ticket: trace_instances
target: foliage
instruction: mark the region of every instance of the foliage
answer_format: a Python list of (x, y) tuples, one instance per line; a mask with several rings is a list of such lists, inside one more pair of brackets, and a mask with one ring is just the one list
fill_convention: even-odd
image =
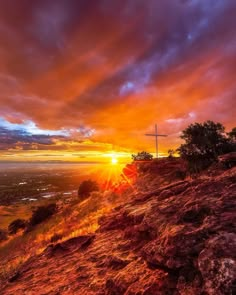
[(147, 152), (143, 151), (142, 152), (138, 152), (136, 155), (132, 154), (132, 159), (135, 161), (151, 161), (153, 159), (153, 155)]
[(16, 234), (20, 229), (24, 229), (26, 226), (26, 221), (22, 219), (17, 219), (13, 221), (9, 224), (8, 229), (8, 231), (10, 235)]
[(168, 158), (173, 158), (175, 153), (175, 150), (173, 149), (169, 149), (168, 152)]
[(7, 232), (5, 230), (1, 229), (0, 230), (0, 242), (6, 240), (7, 238)]
[(185, 143), (181, 145), (178, 149), (180, 156), (188, 162), (190, 172), (198, 172), (203, 169), (209, 166), (212, 162), (216, 161), (218, 156), (225, 153), (232, 151), (232, 145), (229, 138), (224, 133), (225, 129), (222, 124), (209, 121), (202, 123), (196, 123), (192, 124), (185, 129), (182, 133), (181, 138), (185, 140)]
[(234, 152), (230, 153), (228, 153), (219, 157), (218, 159), (221, 164), (224, 168), (229, 169), (235, 166), (236, 166), (236, 153)]
[(54, 243), (62, 239), (63, 237), (63, 235), (61, 234), (57, 234), (57, 233), (53, 235), (50, 240), (51, 243)]
[(236, 127), (234, 127), (228, 134), (229, 138), (233, 141), (236, 141)]
[(84, 199), (90, 196), (90, 193), (95, 191), (99, 191), (99, 188), (97, 182), (92, 180), (86, 180), (82, 182), (79, 187), (78, 192), (78, 196), (83, 199)]
[(52, 203), (44, 206), (40, 206), (35, 209), (37, 210), (34, 210), (32, 216), (29, 221), (29, 225), (30, 227), (38, 224), (41, 223), (53, 215), (57, 212), (57, 207), (55, 203)]

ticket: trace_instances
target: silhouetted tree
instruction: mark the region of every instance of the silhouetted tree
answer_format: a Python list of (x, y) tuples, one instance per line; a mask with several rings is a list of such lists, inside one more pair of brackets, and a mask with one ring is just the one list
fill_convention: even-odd
[(229, 138), (225, 134), (225, 129), (222, 124), (209, 121), (202, 123), (196, 123), (192, 124), (185, 129), (182, 133), (181, 138), (186, 141), (178, 149), (180, 156), (188, 162), (190, 171), (197, 172), (205, 168), (217, 159), (218, 155), (220, 155), (231, 151), (232, 149)]
[(39, 224), (47, 219), (57, 212), (57, 205), (54, 203), (52, 203), (44, 206), (40, 206), (36, 208), (33, 212), (32, 216), (29, 221), (28, 229), (26, 230), (30, 230), (31, 228), (32, 227), (38, 224)]
[(7, 240), (7, 231), (2, 229), (0, 229), (0, 242)]
[(97, 182), (92, 180), (85, 180), (87, 181), (83, 181), (80, 185), (78, 191), (78, 195), (81, 199), (85, 199), (85, 198), (89, 197), (90, 193), (94, 191), (99, 191), (99, 188)]
[(168, 158), (173, 158), (174, 156), (175, 150), (173, 149), (169, 149), (168, 152)]
[(233, 141), (236, 141), (236, 127), (234, 127), (228, 134), (229, 138)]
[(149, 161), (153, 159), (153, 155), (147, 152), (143, 151), (142, 152), (138, 152), (136, 155), (132, 154), (132, 159), (135, 161)]
[(8, 231), (10, 235), (16, 234), (20, 229), (24, 229), (26, 226), (26, 221), (22, 219), (17, 219), (13, 221), (9, 224), (8, 229)]

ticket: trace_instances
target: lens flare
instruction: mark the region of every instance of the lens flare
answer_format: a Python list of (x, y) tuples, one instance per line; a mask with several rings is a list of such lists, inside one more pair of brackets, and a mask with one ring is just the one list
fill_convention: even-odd
[(111, 159), (111, 164), (115, 165), (118, 164), (118, 159), (114, 157)]

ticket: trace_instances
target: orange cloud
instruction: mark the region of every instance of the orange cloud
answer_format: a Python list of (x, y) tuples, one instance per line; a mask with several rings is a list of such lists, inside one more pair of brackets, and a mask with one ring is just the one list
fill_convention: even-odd
[[(1, 92), (0, 105), (0, 118), (14, 124), (23, 125), (25, 121), (32, 121), (39, 130), (48, 130), (68, 133), (65, 138), (51, 137), (52, 143), (47, 146), (39, 142), (16, 141), (12, 144), (2, 140), (2, 149), (13, 149), (47, 151), (65, 153), (72, 152), (105, 153), (113, 150), (129, 152), (145, 149), (153, 152), (153, 141), (149, 138), (143, 135), (152, 130), (157, 122), (160, 132), (168, 134), (167, 138), (160, 139), (160, 147), (163, 152), (180, 144), (179, 132), (190, 123), (209, 119), (222, 122), (229, 129), (235, 125), (234, 97), (236, 90), (234, 83), (235, 77), (235, 18), (233, 14), (236, 7), (232, 1), (217, 1), (207, 0), (203, 3), (195, 1), (140, 1), (115, 1), (101, 0), (89, 2), (72, 0), (46, 1), (34, 2), (27, 0), (20, 2), (13, 0), (15, 9), (5, 1), (0, 3), (0, 88)], [(76, 132), (82, 127), (94, 131), (87, 137)]]

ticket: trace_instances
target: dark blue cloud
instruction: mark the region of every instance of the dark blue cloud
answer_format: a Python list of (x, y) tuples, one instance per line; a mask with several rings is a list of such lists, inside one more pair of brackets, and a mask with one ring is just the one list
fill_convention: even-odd
[[(163, 121), (171, 117), (184, 117), (196, 107), (196, 101), (209, 101), (214, 98), (218, 101), (225, 98), (225, 92), (231, 92), (225, 107), (225, 123), (232, 122), (232, 115), (235, 93), (233, 78), (235, 70), (236, 41), (236, 1), (230, 0), (77, 0), (43, 0), (39, 1), (25, 0), (0, 1), (0, 93), (0, 116), (13, 121), (30, 120), (39, 126), (41, 130), (54, 130), (63, 131), (86, 137), (91, 136), (94, 129), (99, 129), (101, 135), (109, 128), (112, 139), (117, 137), (115, 133), (118, 127), (124, 132), (129, 132), (130, 121), (135, 121), (135, 113), (130, 120), (131, 106), (138, 108), (135, 96), (139, 95), (138, 102), (148, 100), (150, 88), (157, 98), (151, 102), (147, 113), (153, 113), (153, 117), (146, 121), (146, 129), (156, 118), (153, 109), (157, 109), (166, 114), (157, 118)], [(30, 140), (47, 145), (59, 134), (33, 134), (32, 129), (14, 130), (1, 126), (16, 134), (11, 134), (13, 143), (17, 141), (17, 135), (31, 144)], [(113, 121), (109, 117), (109, 113), (115, 115), (120, 106), (122, 110)], [(166, 93), (176, 101), (163, 102)], [(130, 98), (134, 100), (132, 104), (126, 104)], [(87, 129), (77, 127), (81, 126), (92, 126)], [(66, 140), (71, 136), (62, 133)]]
[(81, 144), (86, 139), (90, 138), (94, 134), (95, 130), (88, 127), (82, 125), (77, 128), (66, 130), (67, 129), (57, 130), (47, 130), (38, 128), (34, 122), (30, 121), (19, 123), (12, 123), (7, 121), (0, 117), (0, 150), (6, 150), (11, 148), (34, 149), (49, 149), (53, 147), (47, 147), (50, 146), (55, 145), (56, 142), (62, 142), (62, 146), (57, 148), (65, 147), (66, 143), (73, 141), (74, 143)]
[(25, 146), (27, 149), (27, 145), (31, 150), (33, 144), (38, 145), (50, 145), (54, 144), (55, 139), (63, 139), (63, 137), (61, 136), (54, 136), (38, 134), (39, 135), (33, 135), (23, 130), (10, 130), (0, 126), (0, 150), (6, 150), (10, 148), (14, 148)]

